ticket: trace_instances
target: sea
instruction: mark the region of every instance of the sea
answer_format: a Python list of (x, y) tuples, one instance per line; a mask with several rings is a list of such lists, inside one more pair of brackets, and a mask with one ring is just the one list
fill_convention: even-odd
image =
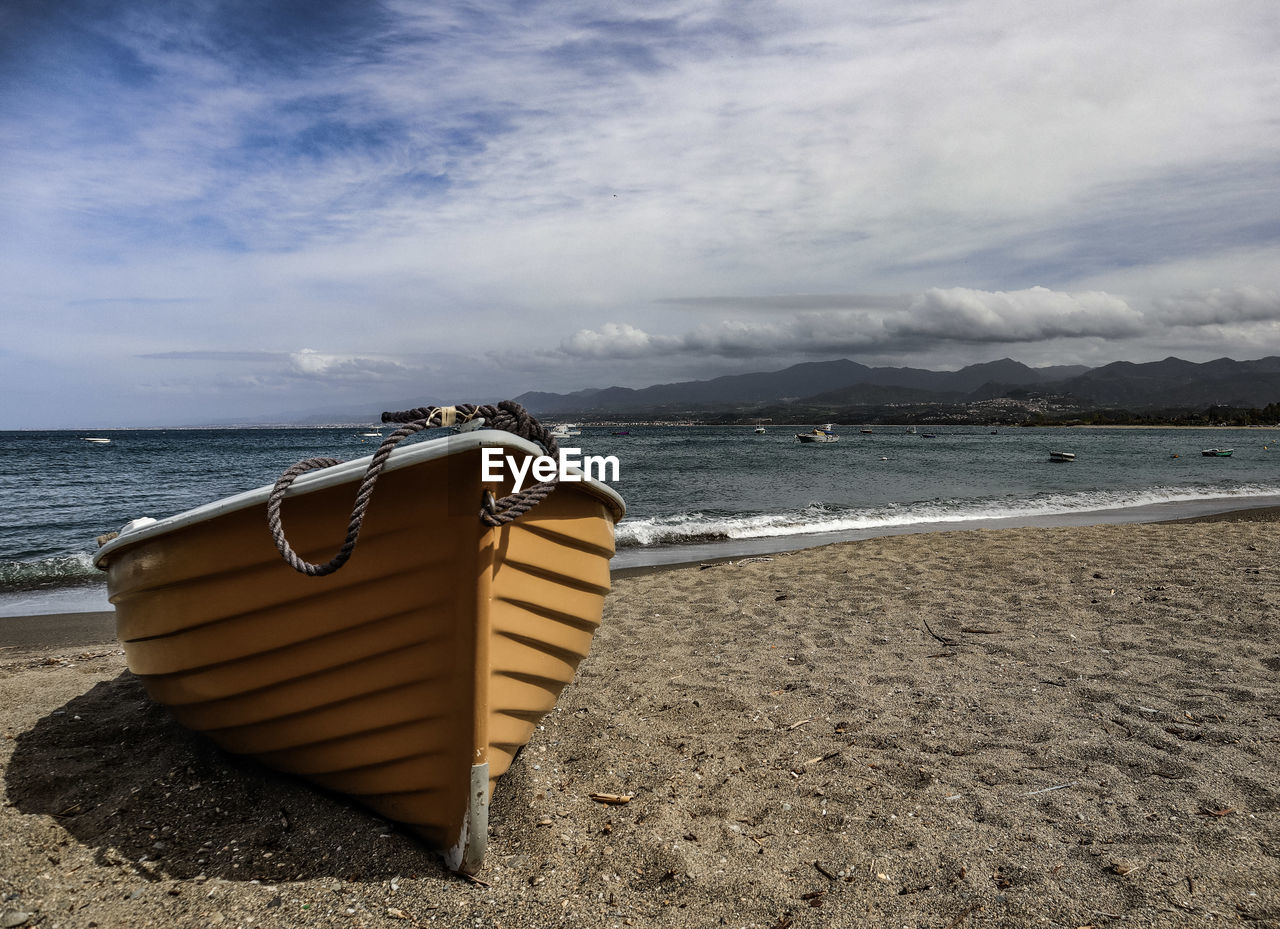
[[(800, 444), (794, 434), (811, 426), (770, 426), (760, 435), (749, 426), (663, 426), (583, 427), (581, 436), (560, 442), (590, 455), (617, 456), (620, 472), (611, 485), (627, 500), (628, 517), (618, 526), (616, 568), (760, 555), (845, 539), (961, 528), (1162, 520), (1251, 506), (1280, 504), (1280, 429), (918, 427), (914, 434), (906, 426), (838, 427), (838, 443)], [(0, 432), (0, 617), (110, 609), (102, 574), (91, 565), (96, 537), (143, 515), (160, 518), (270, 482), (289, 465), (306, 457), (358, 458), (372, 454), (380, 440), (366, 426), (318, 428), (181, 429)], [(1233, 448), (1231, 457), (1204, 457), (1203, 448)], [(1050, 451), (1071, 451), (1074, 461), (1050, 461)], [(345, 527), (335, 525), (335, 544)]]

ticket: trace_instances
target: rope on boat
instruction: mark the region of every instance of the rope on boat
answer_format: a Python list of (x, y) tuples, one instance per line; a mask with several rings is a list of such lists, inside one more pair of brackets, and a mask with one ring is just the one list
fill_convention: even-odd
[[(287, 541), (282, 522), (281, 507), (285, 494), (296, 478), (308, 471), (330, 467), (342, 463), (338, 458), (318, 457), (303, 460), (290, 467), (278, 478), (268, 499), (268, 525), (275, 544), (283, 559), (298, 572), (311, 576), (323, 576), (335, 572), (345, 564), (355, 549), (365, 514), (384, 464), (397, 443), (426, 428), (461, 425), (481, 418), (488, 427), (505, 431), (540, 444), (551, 457), (558, 457), (559, 449), (554, 436), (519, 404), (512, 401), (503, 401), (495, 405), (460, 404), (448, 407), (422, 407), (400, 412), (383, 412), (382, 422), (404, 424), (384, 439), (373, 456), (358, 490), (344, 541), (335, 556), (324, 564), (311, 563), (300, 557)], [(478, 515), (487, 526), (498, 527), (512, 522), (532, 509), (555, 489), (557, 478), (495, 500), (487, 491)]]

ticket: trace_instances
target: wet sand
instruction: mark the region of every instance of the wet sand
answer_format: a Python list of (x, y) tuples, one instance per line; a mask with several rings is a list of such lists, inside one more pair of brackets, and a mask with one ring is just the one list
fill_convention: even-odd
[[(0, 650), (0, 908), (10, 924), (71, 927), (158, 926), (790, 926), (1097, 926), (1280, 925), (1280, 523), (1253, 510), (1248, 518), (1140, 525), (970, 531), (893, 537), (618, 577), (592, 654), (496, 792), (484, 884), (453, 876), (407, 834), (345, 802), (220, 752), (149, 702), (113, 644), (34, 641)], [(591, 792), (631, 795), (621, 807), (592, 802)]]

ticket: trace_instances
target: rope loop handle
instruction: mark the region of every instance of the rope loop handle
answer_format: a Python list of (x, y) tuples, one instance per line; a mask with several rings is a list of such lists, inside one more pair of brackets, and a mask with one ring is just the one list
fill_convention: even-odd
[[(284, 497), (296, 478), (308, 471), (330, 467), (342, 463), (340, 459), (317, 457), (298, 462), (278, 477), (268, 499), (268, 525), (274, 542), (283, 559), (298, 572), (311, 576), (325, 576), (339, 570), (354, 552), (367, 508), (386, 461), (397, 444), (413, 434), (428, 428), (460, 426), (482, 417), (488, 427), (506, 431), (541, 445), (550, 457), (558, 458), (559, 448), (554, 435), (519, 404), (508, 400), (495, 405), (462, 404), (444, 407), (422, 407), (400, 412), (383, 412), (381, 422), (404, 424), (384, 439), (372, 458), (358, 489), (343, 543), (333, 558), (322, 564), (308, 562), (296, 553), (287, 540), (282, 521), (281, 508)], [(495, 500), (492, 493), (486, 492), (479, 514), (481, 521), (492, 528), (508, 524), (528, 512), (555, 489), (558, 478), (536, 484), (522, 491)]]

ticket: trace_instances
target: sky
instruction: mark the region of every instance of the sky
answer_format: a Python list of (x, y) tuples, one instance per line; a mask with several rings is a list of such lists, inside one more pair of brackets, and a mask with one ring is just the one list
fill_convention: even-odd
[(287, 419), (312, 413), (501, 399), (528, 391), (647, 385), (845, 357), (867, 364), (951, 369), (1008, 356), (1032, 365), (1280, 355), (1280, 5), (1271, 0), (1078, 0), (1069, 4), (951, 0), (435, 3), (430, 2), (6, 0), (0, 12), (0, 429), (144, 426)]

